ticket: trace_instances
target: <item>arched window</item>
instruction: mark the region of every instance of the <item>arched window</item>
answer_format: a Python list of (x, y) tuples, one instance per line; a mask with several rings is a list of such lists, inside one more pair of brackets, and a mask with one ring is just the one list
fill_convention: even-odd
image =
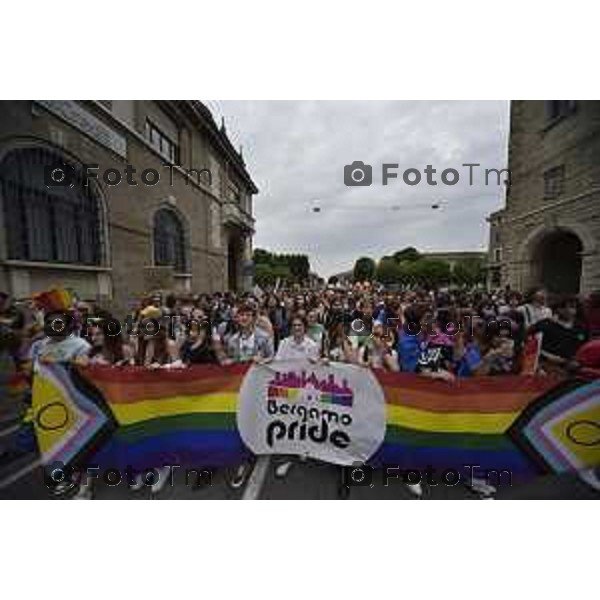
[(176, 272), (181, 273), (186, 272), (185, 244), (184, 231), (181, 221), (175, 212), (166, 208), (157, 210), (154, 216), (154, 261), (156, 266), (173, 266)]
[[(9, 259), (94, 265), (101, 265), (100, 204), (91, 186), (84, 186), (80, 167), (66, 162), (56, 153), (43, 147), (12, 150), (0, 164), (0, 186), (4, 207), (4, 219), (7, 241), (7, 255)], [(72, 185), (48, 186), (50, 174), (58, 166), (66, 176), (64, 182)]]

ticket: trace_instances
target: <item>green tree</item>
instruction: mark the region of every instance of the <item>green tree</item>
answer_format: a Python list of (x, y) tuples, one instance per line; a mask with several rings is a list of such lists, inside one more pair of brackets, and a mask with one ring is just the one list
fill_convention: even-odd
[(409, 285), (415, 283), (414, 273), (414, 269), (413, 265), (417, 262), (404, 261), (397, 264), (398, 282), (404, 285)]
[(253, 259), (255, 264), (259, 264), (263, 263), (268, 264), (272, 261), (272, 254), (265, 250), (258, 248), (253, 251)]
[(411, 262), (417, 261), (421, 256), (419, 252), (413, 247), (407, 247), (403, 249), (394, 253), (393, 258), (398, 262), (402, 262), (406, 261)]
[(451, 279), (451, 269), (449, 263), (443, 260), (425, 258), (421, 258), (411, 264), (410, 274), (414, 282), (429, 287), (433, 287), (448, 283)]
[(399, 263), (392, 257), (386, 256), (381, 259), (377, 265), (375, 276), (376, 280), (381, 283), (386, 284), (398, 283), (400, 281), (401, 271)]
[(284, 264), (282, 265), (278, 265), (272, 268), (273, 279), (273, 283), (275, 283), (277, 279), (281, 279), (282, 283), (294, 283), (294, 278), (290, 270), (289, 266)]
[(354, 266), (353, 273), (353, 277), (355, 281), (359, 281), (372, 280), (375, 274), (376, 266), (375, 262), (373, 259), (366, 257), (360, 257), (356, 262)]
[(288, 283), (303, 283), (308, 281), (310, 269), (310, 263), (308, 257), (302, 254), (277, 254), (258, 248), (254, 250), (254, 261), (256, 269), (255, 276), (255, 280), (259, 285), (274, 284), (278, 277), (284, 280)]
[(334, 276), (329, 277), (328, 281), (326, 282), (330, 285), (337, 285), (337, 284), (339, 281), (338, 277), (334, 275)]
[(456, 263), (452, 273), (452, 278), (455, 283), (459, 285), (472, 286), (485, 282), (485, 272), (483, 260), (478, 258), (466, 258)]
[(262, 287), (274, 284), (273, 275), (271, 266), (267, 263), (262, 263), (260, 262), (255, 264), (255, 270), (254, 279), (255, 283)]

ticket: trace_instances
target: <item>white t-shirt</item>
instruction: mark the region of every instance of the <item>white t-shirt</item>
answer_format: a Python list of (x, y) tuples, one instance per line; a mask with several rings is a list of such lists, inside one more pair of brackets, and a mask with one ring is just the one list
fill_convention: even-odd
[(245, 337), (240, 334), (239, 339), (239, 346), (240, 362), (246, 362), (252, 359), (254, 355), (255, 351), (255, 335), (256, 334), (252, 333)]
[(303, 339), (299, 344), (292, 335), (282, 341), (278, 349), (275, 360), (311, 359), (317, 360), (319, 357), (319, 347), (313, 340), (306, 336)]

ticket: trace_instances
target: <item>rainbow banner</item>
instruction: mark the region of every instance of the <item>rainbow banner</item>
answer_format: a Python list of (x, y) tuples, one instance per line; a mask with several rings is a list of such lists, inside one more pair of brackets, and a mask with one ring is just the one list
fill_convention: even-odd
[(600, 382), (586, 382), (575, 380), (560, 383), (545, 377), (521, 376), (486, 377), (459, 379), (453, 384), (425, 379), (406, 374), (377, 373), (378, 378), (384, 390), (387, 405), (386, 438), (373, 462), (384, 464), (400, 464), (423, 470), (430, 464), (446, 469), (462, 470), (467, 465), (478, 465), (478, 470), (509, 470), (516, 478), (527, 478), (543, 473), (556, 473), (581, 469), (600, 464)]
[[(58, 365), (40, 365), (33, 384), (33, 420), (43, 463), (83, 464), (96, 463), (111, 468), (145, 468), (175, 463), (207, 468), (236, 465), (246, 460), (255, 446), (247, 444), (247, 428), (256, 429), (256, 439), (271, 444), (269, 453), (290, 453), (277, 443), (293, 444), (295, 453), (318, 457), (307, 444), (324, 447), (334, 441), (337, 464), (349, 464), (355, 447), (372, 465), (392, 465), (407, 469), (463, 469), (468, 464), (483, 470), (510, 470), (515, 480), (547, 473), (561, 473), (600, 465), (600, 381), (574, 380), (561, 382), (545, 377), (479, 377), (448, 383), (406, 374), (370, 371), (348, 365), (288, 368), (279, 370), (276, 363), (266, 366), (201, 366), (178, 370), (148, 370), (140, 368), (89, 367), (84, 369)], [(261, 427), (258, 411), (270, 420), (269, 438)], [(377, 420), (382, 419), (380, 439), (368, 439), (379, 425), (364, 421)], [(375, 407), (381, 397), (382, 411)], [(264, 379), (264, 388), (254, 383)], [(303, 401), (309, 409), (302, 412)]]

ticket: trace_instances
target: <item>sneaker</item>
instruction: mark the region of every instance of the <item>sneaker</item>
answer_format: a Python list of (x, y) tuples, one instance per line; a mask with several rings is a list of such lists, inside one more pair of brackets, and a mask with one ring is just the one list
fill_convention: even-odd
[(230, 482), (230, 486), (235, 489), (239, 488), (243, 485), (247, 478), (249, 474), (250, 470), (250, 465), (244, 463), (238, 467), (236, 473)]
[(470, 489), (484, 498), (487, 499), (495, 494), (497, 492), (497, 488), (487, 483), (485, 479), (472, 478)]
[(77, 486), (74, 482), (70, 481), (62, 481), (55, 484), (51, 489), (52, 495), (59, 497), (64, 496), (68, 496), (75, 490)]
[(158, 494), (165, 487), (169, 480), (170, 468), (168, 467), (156, 468), (157, 473), (158, 471), (158, 480), (151, 486), (151, 490), (152, 494)]
[(72, 500), (93, 500), (93, 492), (91, 484), (86, 485), (81, 485), (78, 491), (72, 498)]
[(275, 476), (278, 478), (285, 478), (293, 464), (292, 461), (286, 461), (286, 462), (279, 464), (275, 470)]
[(411, 493), (420, 499), (423, 495), (423, 488), (420, 482), (415, 484), (406, 484), (406, 486)]
[(144, 486), (143, 475), (142, 473), (138, 473), (135, 477), (134, 479), (134, 483), (130, 486), (130, 490), (133, 491), (138, 491)]

